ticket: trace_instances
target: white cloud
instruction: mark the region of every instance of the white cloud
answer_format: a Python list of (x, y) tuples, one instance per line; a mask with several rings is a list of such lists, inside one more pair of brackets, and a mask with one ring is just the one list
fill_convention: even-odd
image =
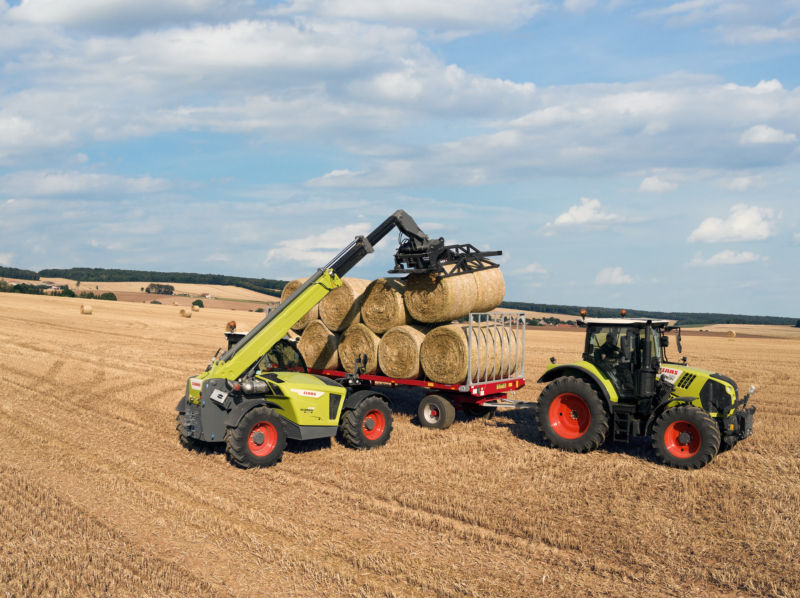
[(231, 258), (227, 255), (219, 253), (214, 253), (216, 254), (211, 254), (206, 257), (203, 261), (210, 262), (215, 262), (226, 263), (231, 261)]
[(517, 269), (513, 272), (520, 274), (541, 274), (539, 275), (547, 274), (547, 270), (539, 264), (534, 262), (522, 268)]
[(304, 265), (318, 266), (327, 263), (332, 258), (344, 247), (354, 240), (355, 236), (369, 233), (370, 225), (366, 223), (354, 223), (345, 226), (326, 230), (322, 233), (299, 238), (295, 238), (279, 242), (276, 248), (268, 251), (263, 264), (270, 266), (274, 266), (286, 261), (297, 262)]
[(5, 194), (13, 194), (30, 197), (39, 196), (58, 196), (84, 194), (115, 193), (133, 194), (138, 193), (152, 193), (166, 190), (169, 186), (169, 182), (163, 179), (152, 178), (147, 176), (135, 178), (129, 178), (116, 175), (75, 172), (21, 171), (0, 177), (0, 186)]
[(14, 257), (14, 253), (6, 252), (4, 253), (0, 253), (0, 265), (7, 266), (12, 266), (13, 261)]
[(744, 44), (765, 43), (800, 39), (800, 5), (794, 0), (773, 0), (769, 3), (749, 1), (732, 2), (728, 0), (682, 0), (661, 8), (644, 11), (643, 16), (654, 18), (664, 18), (669, 26), (692, 26), (703, 23), (711, 24), (715, 33), (729, 44)]
[(798, 139), (795, 134), (782, 131), (766, 125), (756, 125), (746, 130), (740, 137), (740, 143), (745, 145), (750, 144), (773, 144), (792, 143)]
[(596, 225), (609, 223), (621, 220), (617, 215), (603, 211), (600, 201), (596, 199), (588, 198), (580, 198), (580, 204), (570, 207), (566, 212), (559, 215), (552, 224), (552, 226), (561, 227), (566, 227), (578, 225)]
[(708, 243), (763, 240), (773, 236), (777, 215), (774, 209), (742, 204), (737, 204), (731, 207), (731, 214), (725, 219), (714, 217), (707, 218), (688, 237), (689, 242), (704, 242)]
[(673, 190), (679, 186), (675, 183), (664, 179), (658, 176), (650, 176), (642, 180), (639, 187), (639, 191), (655, 193), (661, 193)]
[(762, 187), (764, 186), (764, 182), (761, 176), (737, 176), (721, 181), (720, 183), (723, 187), (732, 191), (743, 192)]
[(735, 265), (764, 260), (762, 256), (749, 251), (738, 252), (730, 250), (724, 250), (714, 255), (707, 259), (703, 259), (699, 254), (692, 260), (691, 264), (697, 266)]
[(800, 232), (793, 234), (793, 241), (796, 243), (800, 243)]
[(622, 267), (607, 267), (598, 272), (595, 278), (595, 283), (599, 285), (619, 285), (630, 284), (634, 281), (632, 277), (624, 273)]
[(441, 32), (453, 35), (462, 33), (488, 31), (522, 26), (546, 7), (547, 2), (535, 0), (440, 0), (433, 2), (426, 0), (407, 0), (400, 2), (388, 0), (292, 0), (272, 10), (272, 14), (310, 14), (323, 17), (385, 23)]
[(88, 27), (127, 29), (158, 26), (186, 20), (195, 20), (234, 14), (242, 3), (231, 0), (171, 0), (167, 2), (160, 0), (139, 0), (132, 2), (125, 0), (70, 0), (66, 2), (59, 0), (23, 0), (20, 4), (11, 8), (8, 12), (8, 18), (14, 22), (31, 24)]
[(564, 0), (563, 5), (565, 10), (574, 13), (582, 13), (592, 8), (597, 4), (596, 0)]

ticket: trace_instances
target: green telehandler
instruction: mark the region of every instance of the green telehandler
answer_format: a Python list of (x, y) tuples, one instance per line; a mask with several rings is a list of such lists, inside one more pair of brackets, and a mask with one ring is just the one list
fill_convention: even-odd
[(627, 442), (636, 437), (650, 437), (656, 454), (664, 464), (683, 469), (695, 469), (707, 465), (719, 451), (731, 448), (740, 440), (752, 435), (755, 407), (746, 406), (755, 389), (753, 385), (741, 399), (736, 381), (724, 375), (688, 366), (684, 356), (680, 363), (669, 362), (664, 353), (669, 343), (668, 332), (675, 330), (678, 351), (682, 352), (680, 329), (665, 320), (622, 318), (585, 318), (577, 323), (586, 328), (584, 352), (580, 362), (558, 365), (552, 357), (551, 364), (539, 381), (549, 383), (540, 394), (537, 407), (538, 424), (543, 436), (551, 445), (568, 451), (584, 452), (598, 448), (607, 438), (617, 442)]
[(245, 468), (275, 465), (281, 458), (288, 439), (305, 440), (341, 436), (346, 445), (360, 450), (377, 447), (387, 443), (392, 429), (392, 414), (388, 397), (383, 393), (358, 385), (358, 372), (339, 380), (309, 373), (295, 343), (284, 337), (295, 323), (330, 292), (342, 284), (341, 278), (373, 249), (374, 245), (396, 227), (403, 235), (394, 257), (395, 265), (390, 274), (426, 274), (432, 277), (456, 276), (497, 266), (487, 256), (500, 255), (499, 251), (480, 252), (471, 244), (445, 245), (443, 238), (430, 239), (406, 212), (398, 210), (366, 236), (358, 236), (324, 267), (319, 269), (301, 286), (245, 335), (238, 335), (222, 355), (216, 354), (204, 372), (188, 379), (185, 393), (177, 405), (177, 427), (181, 443), (188, 448), (203, 443), (224, 443), (228, 458), (233, 464)]

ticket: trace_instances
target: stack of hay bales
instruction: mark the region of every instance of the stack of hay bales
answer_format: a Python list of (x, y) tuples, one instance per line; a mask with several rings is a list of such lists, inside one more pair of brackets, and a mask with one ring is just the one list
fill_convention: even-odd
[[(309, 367), (316, 369), (353, 371), (358, 356), (367, 355), (365, 374), (381, 373), (392, 378), (413, 379), (423, 377), (444, 384), (464, 383), (469, 371), (475, 377), (491, 379), (508, 376), (516, 370), (517, 340), (514, 334), (502, 328), (486, 325), (474, 325), (471, 352), (473, 364), (469, 365), (468, 325), (451, 323), (473, 312), (489, 312), (498, 306), (504, 297), (505, 283), (499, 267), (436, 280), (424, 275), (411, 275), (404, 279), (382, 278), (372, 281), (344, 277), (342, 286), (334, 290), (294, 326), (293, 330), (302, 332), (298, 347)], [(298, 279), (287, 284), (281, 296), (284, 300), (306, 280)]]

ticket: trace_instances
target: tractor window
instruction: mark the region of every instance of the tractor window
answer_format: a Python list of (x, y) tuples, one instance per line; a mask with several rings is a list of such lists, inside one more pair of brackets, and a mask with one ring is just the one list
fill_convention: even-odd
[(263, 371), (288, 371), (307, 372), (306, 365), (302, 356), (294, 343), (286, 339), (281, 339), (269, 350), (261, 360), (258, 367)]
[[(653, 330), (651, 341), (651, 356), (661, 361), (662, 357), (662, 350), (659, 339), (660, 334), (657, 330)], [(644, 356), (645, 330), (639, 330), (639, 343), (642, 350), (641, 355)]]

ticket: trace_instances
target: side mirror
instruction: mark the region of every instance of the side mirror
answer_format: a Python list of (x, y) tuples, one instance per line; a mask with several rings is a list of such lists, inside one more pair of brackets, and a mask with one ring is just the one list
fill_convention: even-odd
[(677, 330), (677, 335), (676, 339), (678, 352), (682, 353), (681, 335), (681, 331), (679, 327)]

